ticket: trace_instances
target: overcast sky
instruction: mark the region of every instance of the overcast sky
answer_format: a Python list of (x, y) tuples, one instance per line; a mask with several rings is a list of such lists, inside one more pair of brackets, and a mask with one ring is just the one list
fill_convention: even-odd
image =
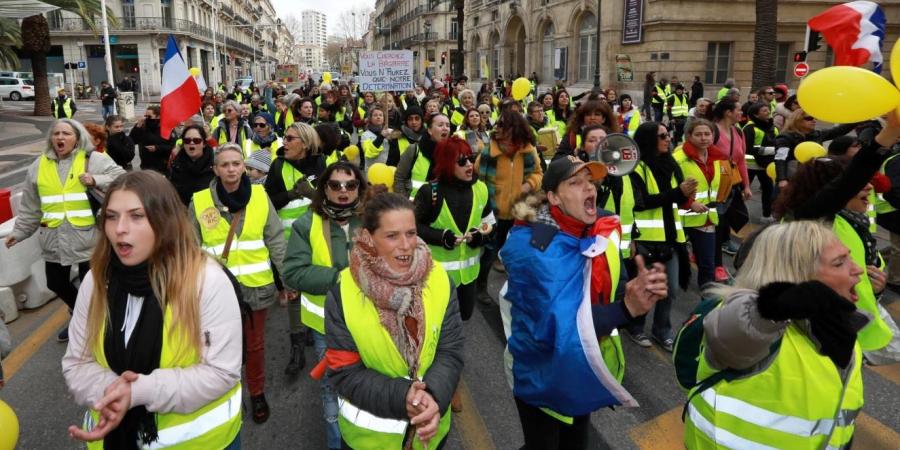
[(363, 7), (374, 9), (375, 4), (375, 0), (270, 0), (279, 17), (283, 18), (293, 14), (299, 16), (299, 12), (306, 9), (317, 10), (324, 13), (328, 16), (327, 21), (328, 35), (337, 34), (336, 26), (337, 18), (342, 11)]

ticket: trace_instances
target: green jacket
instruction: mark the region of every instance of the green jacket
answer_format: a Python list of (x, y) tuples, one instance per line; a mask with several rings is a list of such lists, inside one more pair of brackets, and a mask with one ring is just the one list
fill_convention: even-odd
[(284, 271), (282, 277), (286, 285), (292, 289), (316, 295), (325, 295), (336, 284), (340, 271), (349, 265), (349, 253), (352, 243), (352, 236), (361, 225), (360, 219), (356, 216), (350, 218), (350, 241), (341, 227), (335, 221), (330, 221), (332, 260), (332, 267), (317, 266), (312, 264), (312, 251), (310, 241), (310, 231), (313, 211), (310, 209), (294, 222), (284, 261)]

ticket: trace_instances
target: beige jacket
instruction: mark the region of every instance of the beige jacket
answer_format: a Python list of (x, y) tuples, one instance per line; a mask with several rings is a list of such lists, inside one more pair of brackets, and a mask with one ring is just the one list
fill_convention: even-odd
[[(147, 375), (141, 375), (131, 386), (131, 407), (142, 405), (150, 412), (170, 413), (190, 413), (225, 394), (239, 382), (241, 373), (242, 353), (242, 325), (240, 312), (232, 284), (216, 262), (211, 260), (207, 261), (201, 287), (200, 310), (201, 349), (200, 363), (186, 368), (160, 368)], [(89, 407), (102, 398), (105, 389), (118, 378), (112, 370), (100, 366), (91, 353), (85, 351), (87, 318), (93, 286), (93, 275), (88, 273), (82, 283), (69, 327), (69, 343), (62, 361), (62, 371), (69, 390), (78, 405)]]
[[(39, 240), (44, 260), (68, 266), (89, 260), (94, 246), (95, 226), (76, 227), (65, 221), (57, 228), (40, 227), (43, 215), (37, 185), (37, 180), (40, 156), (29, 166), (23, 186), (21, 201), (15, 226), (10, 236), (21, 242), (39, 230)], [(93, 176), (97, 189), (104, 192), (116, 177), (126, 172), (105, 153), (89, 151), (89, 156), (87, 172)], [(59, 179), (63, 180), (68, 176), (73, 159), (74, 151), (69, 157), (60, 161), (57, 166)], [(51, 149), (46, 149), (43, 154), (54, 160), (58, 159), (56, 153)]]

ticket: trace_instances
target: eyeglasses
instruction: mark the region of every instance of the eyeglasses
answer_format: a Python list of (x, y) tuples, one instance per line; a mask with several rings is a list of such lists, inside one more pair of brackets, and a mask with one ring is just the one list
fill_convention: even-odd
[(814, 117), (810, 116), (806, 116), (802, 119), (806, 121), (810, 121), (817, 120)]
[(669, 134), (667, 133), (661, 133), (657, 135), (660, 140), (667, 140), (671, 138)]
[(255, 128), (264, 128), (268, 126), (268, 124), (266, 123), (254, 123), (253, 126)]
[(332, 180), (328, 180), (326, 184), (329, 189), (333, 191), (347, 190), (348, 191), (356, 191), (361, 183), (357, 180), (352, 180), (342, 181)]
[(477, 155), (473, 154), (471, 154), (467, 156), (460, 156), (457, 161), (457, 163), (460, 167), (464, 167), (469, 163), (470, 163), (474, 164), (477, 158)]
[(195, 145), (203, 143), (203, 139), (198, 137), (199, 138), (184, 138), (182, 139), (184, 144)]
[(297, 140), (301, 138), (297, 136), (285, 135), (283, 139), (284, 142), (292, 142), (295, 140)]

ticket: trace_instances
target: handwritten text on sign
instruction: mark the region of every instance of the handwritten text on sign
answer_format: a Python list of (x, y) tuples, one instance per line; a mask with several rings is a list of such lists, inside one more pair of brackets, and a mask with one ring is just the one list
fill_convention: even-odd
[(413, 58), (413, 52), (405, 49), (400, 51), (381, 51), (361, 52), (359, 58), (359, 82), (361, 91), (405, 91), (414, 89)]

